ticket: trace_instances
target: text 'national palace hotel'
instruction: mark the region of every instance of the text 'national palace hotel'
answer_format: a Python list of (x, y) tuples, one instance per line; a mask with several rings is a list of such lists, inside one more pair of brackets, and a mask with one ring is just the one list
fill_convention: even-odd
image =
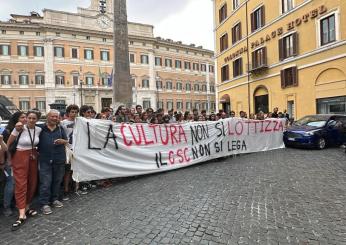
[[(106, 14), (99, 13), (100, 0), (92, 0), (89, 8), (78, 8), (78, 13), (71, 13), (45, 9), (42, 16), (35, 12), (31, 12), (29, 16), (12, 14), (10, 21), (0, 21), (0, 94), (6, 96), (20, 109), (25, 111), (36, 106), (44, 113), (49, 108), (49, 104), (56, 103), (69, 104), (74, 103), (91, 105), (99, 112), (102, 107), (112, 105), (112, 89), (109, 78), (112, 74), (113, 62), (113, 10), (112, 1), (106, 1)], [(133, 104), (141, 104), (145, 108), (152, 107), (153, 109), (162, 108), (166, 111), (173, 108), (178, 111), (184, 111), (196, 108), (214, 112), (215, 106), (214, 52), (193, 44), (187, 45), (168, 39), (153, 36), (153, 26), (139, 23), (128, 23), (129, 35), (129, 49), (130, 67), (133, 86)]]
[(214, 11), (217, 71), (217, 94), (219, 105), (227, 110), (231, 109), (237, 112), (243, 110), (255, 113), (262, 111), (267, 112), (278, 106), (280, 111), (287, 109), (289, 114), (296, 119), (308, 114), (323, 113), (346, 113), (346, 0), (214, 0)]

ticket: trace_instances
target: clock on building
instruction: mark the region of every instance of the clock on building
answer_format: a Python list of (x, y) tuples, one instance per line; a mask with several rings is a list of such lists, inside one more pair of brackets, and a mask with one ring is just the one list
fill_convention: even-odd
[(98, 25), (102, 28), (105, 29), (109, 28), (111, 24), (111, 20), (108, 17), (104, 15), (100, 15), (97, 20)]

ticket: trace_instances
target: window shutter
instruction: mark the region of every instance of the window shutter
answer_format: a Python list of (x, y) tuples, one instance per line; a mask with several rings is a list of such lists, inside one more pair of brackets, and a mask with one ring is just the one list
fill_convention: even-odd
[(44, 47), (40, 48), (42, 49), (42, 56), (44, 56)]
[(29, 53), (28, 50), (29, 52), (28, 46), (25, 46), (26, 54), (27, 57)]
[(8, 55), (11, 55), (11, 45), (8, 45)]
[(255, 55), (256, 57), (255, 53), (257, 51), (252, 52), (252, 67), (249, 68), (252, 69), (256, 68), (255, 59)]
[(253, 32), (255, 29), (255, 17), (254, 13), (251, 13), (251, 31)]
[(54, 57), (58, 56), (57, 55), (57, 50), (56, 49), (58, 48), (54, 47)]
[(87, 57), (87, 53), (85, 49), (84, 51), (84, 59), (88, 58)]
[(297, 32), (293, 33), (293, 56), (297, 56), (298, 55), (299, 45), (299, 38), (298, 38), (299, 36)]
[(267, 65), (267, 48), (265, 47), (261, 48), (263, 49), (262, 64), (264, 65)]
[(285, 70), (281, 70), (280, 72), (281, 82), (281, 87), (283, 90), (286, 86), (284, 85), (286, 84), (285, 81)]
[(262, 28), (265, 24), (265, 8), (264, 4), (261, 8), (261, 26)]
[(242, 36), (241, 22), (240, 24), (239, 22), (239, 29), (238, 38), (236, 39), (241, 40)]
[(233, 61), (233, 77), (235, 77), (236, 73), (236, 63), (237, 62)]
[(235, 42), (236, 38), (236, 33), (235, 29), (237, 28), (233, 27), (232, 30), (232, 43), (233, 45), (236, 41)]
[(35, 46), (33, 47), (34, 53), (35, 58), (37, 55), (37, 47)]
[(240, 63), (239, 61), (240, 69), (240, 74), (238, 75), (242, 75), (243, 73), (243, 67), (242, 58), (240, 58)]
[(17, 46), (17, 55), (20, 56), (20, 46)]
[(293, 86), (298, 86), (298, 73), (297, 66), (293, 67), (292, 68), (292, 72)]
[(0, 55), (3, 55), (3, 51), (2, 48), (3, 50), (3, 45), (0, 45)]
[(222, 8), (220, 8), (219, 11), (219, 23), (223, 22), (222, 21)]
[(94, 58), (94, 53), (92, 49), (91, 51), (91, 55), (92, 61)]
[(64, 48), (62, 48), (62, 57), (65, 57)]
[(279, 39), (278, 43), (279, 47), (279, 59), (281, 62), (284, 58), (284, 38), (280, 39)]

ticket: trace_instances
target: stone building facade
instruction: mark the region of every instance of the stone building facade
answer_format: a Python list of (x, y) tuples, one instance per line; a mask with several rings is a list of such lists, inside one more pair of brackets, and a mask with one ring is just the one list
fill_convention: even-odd
[[(0, 21), (0, 94), (5, 95), (24, 111), (37, 106), (43, 113), (49, 109), (49, 104), (56, 103), (71, 104), (71, 103), (92, 105), (99, 112), (102, 107), (112, 105), (112, 94), (111, 77), (113, 70), (113, 53), (112, 6), (111, 1), (105, 8), (105, 14), (99, 13), (99, 0), (92, 0), (89, 8), (78, 8), (77, 13), (73, 13), (44, 9), (42, 16), (35, 12), (31, 12), (29, 16), (12, 14), (10, 21)], [(144, 24), (128, 22), (130, 67), (133, 86), (133, 105), (140, 104), (144, 107), (162, 108), (166, 111), (172, 108), (180, 111), (191, 110), (195, 108), (215, 111), (215, 88), (213, 52), (191, 44), (187, 45), (176, 41), (153, 36), (153, 26)]]

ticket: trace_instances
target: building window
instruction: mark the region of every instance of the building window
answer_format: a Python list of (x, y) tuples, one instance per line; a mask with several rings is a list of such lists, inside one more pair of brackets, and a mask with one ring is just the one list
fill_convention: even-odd
[(158, 80), (157, 82), (156, 80), (156, 86), (157, 90), (161, 90), (162, 88), (162, 81)]
[(193, 70), (198, 71), (199, 71), (199, 64), (197, 63), (193, 63)]
[(30, 107), (30, 101), (25, 100), (21, 100), (20, 102), (19, 100), (19, 109), (22, 111), (28, 111)]
[(298, 73), (296, 65), (295, 67), (291, 67), (283, 70), (281, 70), (281, 87), (283, 88), (295, 86), (298, 86)]
[(210, 85), (210, 92), (213, 93), (215, 92), (215, 86), (214, 85)]
[(19, 33), (20, 35), (24, 35), (24, 31), (20, 31)]
[(109, 51), (100, 51), (100, 56), (102, 61), (109, 61)]
[(149, 64), (149, 59), (148, 55), (141, 55), (141, 64)]
[(142, 88), (149, 88), (149, 80), (147, 79), (143, 79), (142, 82)]
[(177, 104), (176, 109), (181, 111), (183, 108), (183, 102), (181, 101), (177, 101), (176, 104), (176, 106)]
[(28, 56), (28, 46), (20, 45), (18, 45), (18, 55), (21, 56)]
[(75, 86), (77, 86), (79, 83), (79, 75), (76, 75), (76, 74), (72, 76), (73, 84)]
[(86, 39), (89, 40), (90, 40), (90, 36), (86, 36)]
[(199, 85), (200, 84), (196, 83), (194, 85), (194, 92), (199, 92), (200, 88), (199, 89)]
[(292, 8), (293, 10), (293, 0), (281, 0), (282, 9), (282, 13), (285, 13), (291, 10)]
[(165, 66), (168, 67), (172, 67), (172, 59), (165, 59)]
[(190, 70), (191, 68), (191, 63), (189, 62), (184, 62), (184, 67), (186, 70)]
[(160, 57), (155, 57), (155, 66), (162, 66), (162, 58)]
[(76, 34), (72, 34), (72, 38), (77, 38)]
[(191, 102), (186, 102), (186, 110), (191, 110), (192, 104)]
[(320, 20), (320, 30), (321, 46), (325, 45), (332, 42), (336, 41), (336, 33), (335, 18), (335, 14), (334, 14)]
[(219, 23), (223, 22), (227, 17), (227, 4), (224, 4), (219, 10)]
[(239, 76), (243, 74), (243, 71), (242, 58), (240, 58), (234, 61), (233, 62), (233, 77), (235, 77)]
[(167, 81), (166, 84), (166, 89), (168, 90), (172, 90), (172, 82), (171, 81)]
[(188, 92), (192, 91), (191, 90), (191, 83), (189, 82), (187, 82), (185, 86), (185, 90)]
[(55, 77), (56, 85), (64, 85), (65, 83), (65, 77), (62, 75), (56, 75)]
[(40, 32), (36, 32), (36, 36), (40, 36)]
[(84, 58), (87, 60), (93, 60), (94, 58), (94, 54), (93, 50), (89, 49), (85, 49), (84, 52)]
[(296, 33), (294, 33), (281, 39), (279, 39), (279, 57), (280, 61), (290, 57), (295, 56), (298, 54), (298, 34)]
[(54, 47), (54, 56), (59, 58), (63, 58), (64, 56), (64, 48), (62, 47)]
[(44, 55), (44, 47), (42, 46), (34, 46), (34, 56), (37, 57), (43, 57)]
[(151, 102), (150, 98), (145, 98), (147, 99), (143, 99), (143, 109), (145, 110), (149, 108), (151, 108)]
[(183, 86), (181, 82), (177, 82), (176, 87), (177, 91), (182, 91), (182, 88)]
[(221, 70), (221, 81), (224, 82), (229, 80), (229, 65), (226, 65), (222, 67)]
[(130, 53), (129, 57), (130, 59), (130, 63), (135, 63), (135, 54), (131, 53)]
[(71, 50), (73, 60), (74, 59), (78, 59), (78, 48), (73, 48)]
[(107, 39), (105, 38), (102, 39), (103, 42), (107, 42)]
[(44, 85), (45, 81), (44, 79), (44, 75), (36, 75), (35, 78), (35, 84), (38, 85)]
[(28, 75), (19, 75), (19, 84), (22, 85), (28, 85), (29, 83), (29, 79)]
[(241, 24), (239, 21), (239, 23), (235, 25), (232, 29), (232, 44), (233, 44), (241, 40), (242, 37), (241, 34), (242, 36), (241, 31)]
[(251, 13), (251, 28), (252, 32), (253, 32), (262, 27), (265, 25), (265, 16), (264, 5), (262, 6)]
[(86, 85), (89, 86), (93, 86), (94, 82), (94, 77), (86, 77)]
[(163, 109), (164, 105), (163, 101), (161, 100), (157, 102), (157, 109)]
[(180, 69), (181, 69), (181, 60), (175, 60), (175, 68)]
[(2, 34), (6, 34), (6, 30), (2, 30), (1, 32)]
[(40, 111), (45, 111), (46, 109), (46, 101), (42, 101), (44, 100), (40, 101), (36, 101), (36, 108)]
[(173, 101), (171, 100), (167, 100), (166, 105), (167, 103), (167, 110), (169, 110), (173, 109)]
[(1, 84), (4, 85), (10, 85), (11, 83), (11, 75), (1, 75), (0, 79), (1, 77)]
[(207, 85), (203, 84), (202, 87), (202, 92), (207, 92)]
[(209, 65), (209, 71), (210, 73), (214, 73), (214, 66), (213, 65)]
[(199, 110), (200, 108), (200, 102), (199, 101), (195, 101), (194, 104), (194, 109), (195, 109)]
[(239, 0), (232, 0), (233, 4), (233, 10), (237, 9), (239, 6)]
[(253, 69), (266, 66), (267, 64), (267, 56), (266, 47), (264, 47), (252, 52), (252, 69)]
[(7, 56), (11, 55), (11, 46), (9, 45), (0, 45), (0, 55)]
[(201, 70), (202, 72), (206, 72), (206, 65), (205, 64), (201, 64)]
[(59, 37), (60, 37), (60, 33), (58, 32), (56, 32), (56, 36)]
[(220, 52), (224, 51), (224, 50), (228, 49), (228, 35), (226, 32), (222, 37), (221, 35), (220, 42)]

